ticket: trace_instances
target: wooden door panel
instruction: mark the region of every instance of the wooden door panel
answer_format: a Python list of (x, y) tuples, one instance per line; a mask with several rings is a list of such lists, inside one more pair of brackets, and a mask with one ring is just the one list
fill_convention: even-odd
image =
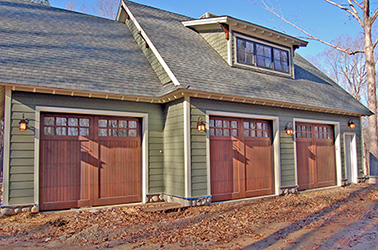
[[(99, 205), (106, 205), (141, 201), (141, 147), (140, 124), (138, 119), (134, 118), (106, 117), (98, 117), (79, 115), (41, 113), (40, 185), (40, 210), (50, 210)], [(102, 126), (98, 126), (98, 119), (102, 119)]]
[(297, 170), (299, 190), (302, 190), (312, 188), (315, 186), (314, 179), (314, 175), (313, 160), (314, 162), (316, 156), (315, 155), (313, 151), (313, 149), (312, 142), (308, 141), (297, 141)]
[(272, 151), (272, 138), (271, 126), (269, 122), (261, 120), (221, 117), (210, 117), (209, 129), (210, 143), (211, 192), (213, 201), (252, 197), (260, 195), (272, 194), (274, 189), (274, 185)]
[(99, 153), (100, 157), (98, 180), (98, 190), (94, 204), (99, 205), (133, 202), (141, 201), (141, 168), (135, 166), (141, 166), (141, 158), (140, 145), (139, 141), (122, 141), (118, 140), (114, 141), (107, 140), (105, 141), (99, 141), (100, 149)]
[(298, 123), (296, 126), (296, 133), (297, 167), (298, 180), (299, 190), (330, 186), (336, 185), (336, 177), (335, 154), (333, 127), (330, 125), (304, 123)]
[(210, 143), (210, 163), (211, 180), (212, 200), (217, 201), (231, 199), (233, 192), (234, 188), (233, 184), (234, 180), (234, 161), (233, 142), (230, 140), (212, 140)]
[(317, 171), (317, 179), (318, 187), (324, 187), (329, 186), (336, 185), (335, 161), (334, 145), (332, 142), (326, 141), (317, 141), (316, 144), (316, 148), (317, 152), (316, 153), (317, 157), (316, 161)]
[(88, 197), (80, 197), (81, 177), (81, 151), (82, 141), (62, 141), (58, 143), (51, 141), (41, 141), (42, 152), (40, 159), (40, 198), (41, 210), (58, 209), (62, 209), (70, 207), (77, 207), (77, 202), (82, 198), (84, 199)]
[(271, 194), (273, 191), (273, 172), (272, 155), (272, 151), (271, 142), (266, 140), (245, 140), (246, 150), (245, 157), (247, 161), (246, 166), (245, 181), (246, 185), (245, 187), (246, 197), (250, 197), (254, 196)]

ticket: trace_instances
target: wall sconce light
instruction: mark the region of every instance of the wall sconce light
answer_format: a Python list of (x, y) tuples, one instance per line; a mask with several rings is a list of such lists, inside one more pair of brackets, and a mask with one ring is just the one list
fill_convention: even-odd
[(294, 131), (291, 127), (291, 123), (287, 123), (285, 129), (286, 134), (289, 135), (293, 135), (294, 133)]
[(357, 128), (356, 127), (355, 123), (354, 123), (352, 118), (351, 117), (348, 121), (348, 127), (351, 129)]
[(19, 130), (22, 131), (26, 131), (29, 127), (28, 128), (29, 120), (27, 119), (25, 119), (24, 114), (23, 114), (22, 118), (19, 123)]
[(201, 117), (198, 118), (197, 126), (197, 130), (200, 132), (205, 132), (205, 123), (203, 122)]

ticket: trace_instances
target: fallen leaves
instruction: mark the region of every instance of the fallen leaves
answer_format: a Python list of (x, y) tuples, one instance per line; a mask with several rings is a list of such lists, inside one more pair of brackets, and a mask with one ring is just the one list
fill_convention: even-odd
[[(241, 245), (235, 244), (240, 238), (247, 237), (256, 241), (262, 240), (274, 232), (278, 232), (275, 237), (284, 240), (291, 245), (297, 242), (285, 238), (291, 233), (302, 228), (309, 230), (322, 227), (331, 223), (340, 215), (347, 217), (361, 217), (362, 210), (356, 208), (356, 203), (378, 200), (378, 186), (359, 185), (354, 187), (331, 189), (320, 191), (274, 197), (202, 207), (193, 207), (181, 212), (165, 214), (143, 212), (139, 207), (120, 207), (87, 211), (71, 211), (55, 213), (35, 214), (29, 213), (0, 218), (0, 238), (13, 241), (24, 241), (30, 243), (53, 244), (62, 246), (77, 245), (84, 249), (93, 246), (109, 247), (113, 244), (129, 244), (134, 248), (144, 248), (150, 245), (156, 247), (163, 247), (171, 245), (184, 248), (219, 248), (223, 246), (233, 246), (237, 250)], [(377, 213), (368, 215), (376, 219)], [(270, 231), (266, 231), (269, 226)]]

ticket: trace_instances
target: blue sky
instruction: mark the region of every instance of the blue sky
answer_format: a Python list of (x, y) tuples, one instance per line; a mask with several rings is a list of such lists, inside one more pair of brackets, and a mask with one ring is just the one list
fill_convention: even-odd
[[(136, 2), (181, 14), (195, 18), (199, 17), (206, 12), (210, 12), (219, 15), (227, 15), (257, 24), (289, 34), (304, 39), (304, 34), (274, 16), (266, 10), (259, 7), (250, 0), (196, 0), (185, 1), (175, 0), (134, 0)], [(318, 37), (329, 42), (338, 37), (347, 34), (354, 37), (363, 31), (355, 19), (347, 16), (345, 12), (329, 4), (322, 0), (281, 0), (279, 1), (271, 1), (273, 4), (279, 2), (284, 16), (301, 27)], [(323, 51), (327, 47), (315, 41), (309, 40), (309, 44), (306, 48), (302, 48), (296, 51), (305, 57), (314, 56)], [(75, 0), (77, 9), (79, 10), (84, 3), (87, 12), (93, 14), (93, 10), (97, 0)], [(50, 4), (55, 7), (64, 8), (69, 0), (50, 0)], [(374, 10), (378, 4), (378, 1), (372, 0)], [(342, 4), (348, 1), (340, 1), (335, 1)]]

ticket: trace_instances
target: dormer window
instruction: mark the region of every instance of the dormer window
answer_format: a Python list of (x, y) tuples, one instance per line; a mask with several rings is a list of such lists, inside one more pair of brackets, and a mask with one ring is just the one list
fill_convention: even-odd
[(290, 59), (289, 61), (290, 50), (282, 47), (276, 46), (269, 44), (248, 39), (236, 36), (236, 55), (237, 63), (244, 65), (260, 68), (276, 71), (289, 74), (290, 72)]

